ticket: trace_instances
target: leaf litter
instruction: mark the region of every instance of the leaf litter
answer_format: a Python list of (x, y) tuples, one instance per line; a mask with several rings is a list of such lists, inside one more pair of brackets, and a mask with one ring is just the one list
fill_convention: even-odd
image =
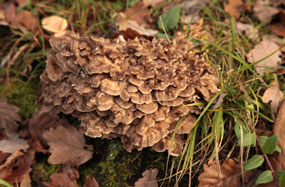
[[(277, 69), (281, 60), (280, 55), (281, 57), (280, 47), (273, 41), (267, 38), (263, 38), (261, 42), (256, 45), (247, 55), (247, 59), (249, 63), (254, 63), (258, 61), (261, 61), (256, 64), (255, 63), (256, 71), (260, 74), (264, 74), (267, 72), (271, 72)], [(268, 57), (265, 59), (263, 58)]]

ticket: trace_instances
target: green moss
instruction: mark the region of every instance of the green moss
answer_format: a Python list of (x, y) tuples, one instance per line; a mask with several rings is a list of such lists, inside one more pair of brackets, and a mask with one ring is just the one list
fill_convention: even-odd
[[(164, 178), (164, 171), (166, 164), (167, 154), (163, 153), (158, 153), (145, 148), (143, 151), (137, 151), (135, 150), (130, 153), (126, 152), (123, 147), (121, 142), (119, 139), (111, 140), (93, 139), (93, 143), (95, 146), (95, 150), (96, 154), (94, 156), (90, 161), (83, 165), (79, 167), (80, 177), (79, 184), (83, 184), (85, 180), (86, 176), (90, 175), (95, 177), (98, 182), (100, 186), (109, 187), (113, 187), (132, 186), (146, 169), (155, 168), (159, 168), (159, 174), (158, 179)], [(90, 139), (88, 139), (90, 144)]]
[(38, 81), (34, 81), (34, 82), (28, 84), (20, 80), (13, 80), (15, 81), (10, 81), (10, 87), (7, 83), (0, 86), (0, 94), (7, 98), (9, 103), (14, 104), (19, 107), (19, 112), (20, 116), (24, 119), (30, 118), (34, 112), (36, 107), (35, 104), (35, 96), (39, 87)]
[(57, 172), (61, 165), (51, 165), (43, 161), (44, 162), (39, 162), (32, 165), (32, 172), (31, 176), (34, 182), (40, 183), (41, 182), (46, 181), (44, 182), (49, 182), (50, 180), (49, 178), (51, 174), (55, 173)]

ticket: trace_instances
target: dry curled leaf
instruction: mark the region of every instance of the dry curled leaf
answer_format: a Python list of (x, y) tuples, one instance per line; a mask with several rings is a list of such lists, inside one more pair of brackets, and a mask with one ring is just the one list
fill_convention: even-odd
[(144, 177), (140, 178), (137, 182), (136, 180), (134, 187), (158, 187), (158, 182), (157, 184), (156, 178), (158, 173), (158, 169), (154, 168), (156, 169), (151, 169), (144, 171), (142, 175)]
[(67, 20), (59, 16), (48, 16), (50, 17), (46, 17), (42, 19), (41, 23), (43, 28), (48, 31), (52, 33), (59, 33), (63, 32), (67, 29), (68, 25), (68, 24)]
[(51, 156), (47, 159), (50, 164), (60, 164), (68, 162), (70, 162), (78, 166), (86, 162), (90, 159), (92, 158), (93, 151), (93, 147), (94, 146), (85, 144), (85, 140), (84, 137), (83, 132), (79, 131), (73, 126), (70, 125), (62, 126), (61, 125), (54, 128), (52, 128), (44, 132), (43, 135), (47, 142), (50, 147)]
[(231, 15), (235, 17), (235, 18), (239, 18), (242, 12), (244, 12), (246, 10), (250, 10), (250, 5), (249, 3), (245, 3), (241, 0), (229, 0), (229, 3), (224, 5), (224, 8), (225, 12), (226, 12)]
[[(256, 66), (256, 70), (259, 74), (263, 74), (267, 72), (267, 69), (276, 68), (277, 68), (279, 64), (277, 63), (281, 62), (281, 58), (280, 57), (281, 53), (280, 50), (276, 52), (275, 51), (279, 49), (279, 46), (273, 41), (269, 39), (265, 38), (262, 41), (256, 45), (247, 55), (248, 62), (253, 63), (262, 59), (268, 56), (270, 57), (267, 58), (255, 65)], [(271, 53), (275, 52), (273, 55), (269, 56)]]
[(99, 187), (99, 185), (95, 178), (91, 176), (87, 176), (84, 184), (83, 187)]
[(263, 95), (262, 100), (265, 104), (266, 103), (272, 102), (270, 103), (272, 111), (277, 112), (278, 107), (279, 103), (282, 99), (283, 98), (283, 94), (280, 90), (278, 83), (277, 84), (274, 80), (272, 87), (267, 88)]
[(79, 172), (74, 168), (73, 168), (71, 163), (67, 163), (61, 168), (61, 172), (59, 173), (55, 173), (50, 176), (51, 181), (50, 183), (46, 182), (43, 182), (43, 184), (49, 187), (77, 187), (77, 181), (76, 181), (79, 177)]
[(5, 162), (1, 165), (0, 166), (0, 178), (3, 179), (11, 184), (18, 183), (25, 179), (26, 175), (30, 173), (32, 169), (31, 170), (31, 165), (33, 164), (35, 156), (35, 150), (32, 148), (30, 148), (25, 152), (18, 150), (8, 157)]

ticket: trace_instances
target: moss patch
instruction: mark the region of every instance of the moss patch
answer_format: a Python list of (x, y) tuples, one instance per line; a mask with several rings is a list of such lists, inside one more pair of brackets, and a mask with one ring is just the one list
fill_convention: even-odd
[(45, 182), (50, 182), (49, 176), (50, 177), (53, 173), (57, 173), (59, 168), (62, 166), (60, 165), (51, 165), (47, 163), (46, 159), (41, 159), (40, 161), (32, 165), (32, 170), (31, 175), (32, 181), (33, 181), (39, 184), (40, 183), (44, 181)]
[(144, 151), (138, 151), (134, 150), (133, 152), (129, 153), (125, 151), (120, 140), (118, 139), (110, 140), (94, 139), (92, 140), (88, 138), (95, 146), (95, 153), (99, 153), (94, 155), (92, 160), (79, 167), (80, 176), (79, 183), (80, 185), (84, 184), (86, 176), (90, 175), (95, 177), (98, 182), (100, 186), (108, 187), (112, 187), (133, 186), (135, 182), (140, 178), (142, 173), (147, 169), (154, 168), (159, 168), (159, 174), (158, 179), (164, 178), (164, 171), (167, 158), (167, 154), (163, 153), (157, 153), (148, 149), (144, 149)]
[(38, 89), (39, 91), (39, 86), (38, 81), (30, 82), (29, 84), (20, 80), (13, 80), (15, 81), (10, 81), (10, 86), (6, 83), (0, 86), (0, 91), (1, 95), (7, 98), (9, 103), (14, 104), (19, 107), (19, 112), (20, 116), (24, 119), (30, 118), (34, 112), (36, 107), (35, 104), (35, 96)]

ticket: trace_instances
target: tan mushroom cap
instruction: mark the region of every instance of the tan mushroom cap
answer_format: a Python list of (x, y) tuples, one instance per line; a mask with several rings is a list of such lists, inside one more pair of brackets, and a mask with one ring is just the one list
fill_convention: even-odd
[(116, 96), (120, 95), (121, 91), (125, 88), (126, 84), (123, 82), (113, 80), (109, 79), (103, 79), (100, 86), (101, 91), (102, 91), (110, 95), (115, 96)]
[(151, 103), (147, 104), (145, 104), (137, 105), (136, 108), (142, 112), (146, 114), (151, 114), (155, 112), (158, 108), (158, 104), (154, 102)]
[[(217, 85), (218, 81), (214, 68), (204, 59), (202, 54), (196, 53), (193, 43), (185, 37), (184, 33), (178, 33), (171, 42), (162, 38), (149, 40), (145, 38), (138, 38), (126, 41), (121, 36), (111, 41), (107, 39), (93, 36), (87, 36), (81, 37), (77, 34), (67, 31), (64, 36), (50, 39), (52, 51), (47, 57), (47, 64), (46, 69), (41, 76), (42, 84), (42, 95), (46, 103), (58, 106), (62, 112), (73, 115), (81, 120), (81, 126), (85, 131), (86, 135), (93, 137), (107, 138), (111, 139), (119, 136), (127, 152), (136, 149), (141, 150), (146, 147), (151, 147), (157, 151), (167, 151), (172, 155), (177, 156), (181, 151), (185, 140), (183, 135), (191, 132), (196, 119), (194, 113), (199, 115), (201, 108), (190, 108), (185, 106), (192, 103), (209, 101), (218, 91)], [(173, 147), (170, 147), (171, 138), (179, 119), (185, 117), (176, 131)]]

